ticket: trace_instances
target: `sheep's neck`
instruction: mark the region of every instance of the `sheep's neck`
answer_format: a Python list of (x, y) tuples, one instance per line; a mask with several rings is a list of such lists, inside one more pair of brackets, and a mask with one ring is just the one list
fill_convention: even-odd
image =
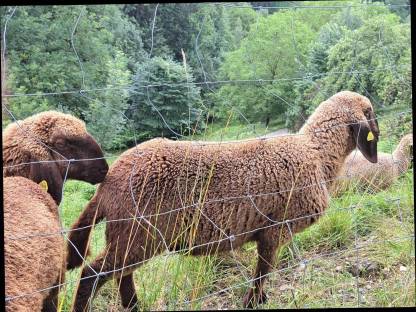
[[(338, 175), (348, 155), (354, 150), (355, 146), (354, 142), (350, 134), (349, 129), (344, 127), (334, 126), (333, 120), (328, 123), (322, 122), (318, 124), (309, 126), (302, 130), (301, 131), (310, 137), (311, 140), (319, 154), (321, 159), (323, 172), (325, 181), (328, 181), (328, 185), (332, 184), (332, 182)], [(320, 129), (317, 131), (314, 129)]]

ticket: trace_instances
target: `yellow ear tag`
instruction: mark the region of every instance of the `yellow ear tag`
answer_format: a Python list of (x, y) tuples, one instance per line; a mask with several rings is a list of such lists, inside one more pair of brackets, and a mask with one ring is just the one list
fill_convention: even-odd
[(48, 189), (48, 186), (47, 181), (43, 180), (38, 184), (43, 188), (41, 189), (45, 190), (47, 193)]
[(374, 136), (372, 132), (370, 130), (367, 136), (367, 141), (371, 141), (374, 140)]

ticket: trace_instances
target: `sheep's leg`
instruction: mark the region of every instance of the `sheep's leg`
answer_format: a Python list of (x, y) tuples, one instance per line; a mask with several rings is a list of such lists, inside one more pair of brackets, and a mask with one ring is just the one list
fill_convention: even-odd
[(58, 284), (59, 286), (59, 280), (50, 291), (47, 297), (44, 299), (42, 309), (41, 311), (44, 312), (53, 312), (57, 311), (58, 303), (58, 297), (59, 289)]
[[(278, 245), (276, 241), (272, 238), (272, 232), (270, 236), (266, 235), (261, 235), (262, 237), (257, 241), (258, 257), (258, 261), (254, 278), (253, 287), (248, 290), (244, 298), (243, 304), (245, 308), (251, 308), (256, 305), (264, 303), (267, 301), (267, 297), (263, 289), (263, 284), (265, 280), (265, 276), (272, 268), (274, 263), (275, 253)], [(268, 236), (267, 238), (264, 236)]]
[[(77, 292), (74, 307), (74, 311), (79, 312), (83, 312), (93, 298), (91, 297), (96, 294), (102, 285), (112, 278), (121, 279), (120, 289), (120, 293), (123, 306), (131, 307), (136, 304), (138, 300), (135, 289), (132, 275), (134, 270), (142, 264), (146, 260), (160, 253), (163, 249), (163, 244), (159, 239), (149, 240), (148, 245), (145, 240), (147, 236), (152, 234), (146, 227), (140, 226), (137, 222), (132, 229), (128, 226), (124, 226), (107, 224), (106, 233), (106, 239), (108, 246), (89, 266), (85, 266), (82, 272), (79, 286)], [(130, 234), (132, 238), (129, 242), (126, 241)], [(126, 237), (126, 240), (118, 240), (120, 237)], [(122, 277), (123, 271), (126, 275)], [(125, 231), (120, 232), (120, 228)], [(145, 248), (142, 248), (144, 244)]]
[[(113, 273), (104, 273), (107, 271), (111, 271), (114, 266), (111, 260), (111, 256), (106, 258), (106, 253), (103, 253), (97, 257), (89, 266), (85, 266), (83, 270), (81, 275), (81, 279), (77, 290), (76, 297), (74, 305), (74, 312), (81, 312), (88, 311), (87, 308), (90, 303), (88, 302), (93, 300), (92, 296), (96, 294), (103, 284), (113, 277)], [(96, 271), (99, 275), (97, 277)]]
[(138, 299), (136, 293), (133, 277), (133, 273), (124, 276), (117, 279), (117, 284), (120, 285), (119, 288), (120, 295), (122, 304), (124, 308), (133, 309), (130, 311), (138, 311)]
[(57, 311), (58, 305), (58, 296), (60, 289), (60, 284), (64, 282), (65, 278), (65, 273), (64, 266), (60, 273), (58, 278), (54, 284), (48, 295), (43, 301), (42, 312), (46, 312)]
[[(90, 303), (89, 302), (98, 291), (102, 285), (112, 278), (121, 279), (120, 293), (123, 306), (126, 306), (130, 308), (134, 306), (137, 307), (138, 298), (137, 298), (133, 280), (133, 271), (145, 260), (158, 253), (157, 252), (151, 253), (150, 250), (146, 253), (139, 249), (132, 248), (129, 253), (129, 257), (125, 259), (122, 257), (117, 257), (114, 259), (116, 252), (115, 248), (111, 248), (109, 252), (105, 251), (99, 256), (88, 266), (83, 269), (79, 286), (77, 292), (74, 307), (74, 312), (84, 312)], [(129, 273), (121, 278), (121, 276), (123, 267), (129, 267)], [(143, 237), (145, 235), (139, 235), (139, 237)], [(95, 272), (99, 273), (98, 277)], [(111, 239), (106, 240), (111, 241)]]

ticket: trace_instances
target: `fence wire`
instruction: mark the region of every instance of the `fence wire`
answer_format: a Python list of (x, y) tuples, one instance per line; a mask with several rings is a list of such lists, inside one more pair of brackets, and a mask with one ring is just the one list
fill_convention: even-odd
[[(360, 251), (378, 244), (409, 242), (414, 243), (414, 231), (404, 236), (376, 241), (370, 240), (361, 244), (357, 221), (353, 229), (354, 239), (353, 246), (335, 251), (317, 253), (312, 256), (303, 253), (296, 242), (291, 224), (298, 221), (335, 213), (341, 211), (350, 213), (354, 218), (358, 218), (357, 209), (363, 209), (364, 194), (357, 200), (345, 206), (288, 219), (278, 220), (272, 219), (257, 206), (254, 199), (286, 193), (299, 192), (307, 193), (309, 188), (319, 185), (326, 185), (337, 181), (351, 179), (348, 173), (351, 168), (346, 168), (346, 175), (340, 175), (335, 178), (285, 189), (276, 188), (273, 192), (261, 193), (253, 193), (248, 189), (240, 195), (206, 200), (201, 203), (183, 204), (179, 207), (173, 207), (166, 211), (145, 214), (148, 203), (139, 211), (141, 196), (137, 199), (132, 179), (137, 170), (137, 162), (141, 156), (136, 139), (137, 135), (133, 122), (125, 116), (124, 112), (115, 110), (126, 118), (133, 131), (136, 145), (134, 162), (131, 167), (129, 178), (129, 192), (135, 212), (130, 218), (107, 219), (98, 224), (69, 229), (63, 226), (62, 205), (65, 194), (65, 184), (71, 164), (79, 161), (110, 159), (118, 156), (112, 156), (84, 159), (67, 159), (21, 126), (11, 110), (6, 104), (2, 103), (3, 107), (27, 138), (31, 138), (51, 151), (60, 155), (62, 160), (28, 162), (4, 166), (4, 169), (39, 163), (62, 162), (67, 163), (62, 192), (62, 201), (58, 208), (61, 230), (57, 232), (43, 233), (39, 232), (29, 233), (24, 236), (5, 235), (5, 242), (28, 240), (62, 235), (67, 243), (75, 247), (68, 237), (70, 233), (113, 223), (131, 221), (130, 241), (134, 224), (143, 222), (159, 236), (166, 252), (161, 255), (164, 261), (163, 270), (168, 268), (167, 259), (173, 255), (182, 255), (198, 248), (218, 245), (223, 242), (229, 242), (232, 259), (244, 281), (233, 284), (194, 298), (186, 299), (175, 304), (181, 309), (185, 309), (194, 303), (204, 301), (221, 294), (232, 292), (236, 289), (247, 286), (260, 279), (288, 272), (293, 272), (300, 267), (303, 271), (303, 288), (305, 284), (306, 269), (314, 269), (312, 263), (329, 258), (341, 258), (352, 251), (357, 268), (363, 260), (360, 256)], [(276, 268), (262, 277), (252, 277), (251, 270), (239, 259), (239, 255), (232, 243), (239, 237), (280, 226), (286, 227), (290, 236), (290, 250), (294, 251), (293, 263), (283, 268)], [(160, 111), (153, 103), (149, 95), (149, 89), (165, 86), (173, 87), (197, 85), (212, 91), (211, 86), (222, 84), (257, 84), (261, 86), (266, 83), (303, 80), (309, 81), (316, 85), (316, 80), (312, 79), (330, 75), (351, 75), (364, 90), (373, 103), (378, 104), (375, 99), (361, 83), (359, 76), (371, 72), (391, 70), (401, 80), (405, 83), (398, 71), (398, 66), (393, 65), (365, 71), (356, 70), (352, 63), (352, 70), (345, 72), (319, 73), (315, 74), (304, 72), (304, 77), (292, 77), (277, 79), (244, 79), (209, 81), (207, 77), (211, 76), (204, 68), (201, 56), (198, 50), (198, 44), (205, 22), (204, 18), (195, 40), (195, 52), (205, 81), (172, 83), (144, 84), (137, 87), (146, 89), (147, 101), (157, 112), (163, 123), (177, 137), (185, 137), (173, 130)], [(160, 229), (150, 221), (158, 217), (188, 210), (199, 215), (204, 223), (206, 219), (220, 234), (218, 239), (186, 248), (171, 251), (169, 243)], [(255, 212), (266, 220), (265, 225), (239, 233), (230, 233), (209, 217), (203, 209), (206, 204), (231, 202), (236, 200), (247, 201)], [(118, 90), (127, 90), (134, 93), (133, 85), (123, 85), (90, 89), (86, 88), (84, 67), (76, 48), (77, 27), (84, 15), (81, 9), (70, 35), (71, 47), (78, 60), (81, 76), (80, 89), (48, 92), (2, 94), (2, 99), (20, 97), (72, 95), (83, 97), (90, 101), (95, 101), (104, 106), (110, 105), (93, 97), (95, 92), (102, 92)], [(31, 292), (5, 298), (6, 302), (48, 291), (56, 287), (61, 288), (89, 279), (95, 278), (92, 295), (94, 295), (100, 277), (110, 275), (137, 267), (150, 261), (153, 257), (134, 263), (129, 263), (111, 270), (98, 271), (91, 267), (80, 251), (76, 250), (86, 266), (95, 273), (89, 276), (66, 281), (43, 289), (35, 289)], [(338, 9), (360, 7), (356, 5), (310, 6), (249, 6), (227, 3), (212, 3), (212, 5), (230, 8), (279, 9), (287, 10), (308, 9)], [(235, 141), (220, 141), (216, 142), (200, 141), (192, 141), (195, 146), (234, 144), (244, 142), (274, 140), (279, 137), (299, 137), (307, 135), (303, 133), (261, 136), (256, 133), (253, 126), (254, 138)], [(18, 7), (14, 7), (7, 16), (2, 36), (2, 58), (5, 65), (7, 29)], [(151, 29), (151, 47), (147, 57), (151, 57), (155, 46), (154, 35), (159, 4), (156, 4)], [(384, 198), (387, 203), (396, 203), (400, 221), (404, 221), (400, 204), (405, 197)], [(360, 290), (360, 278), (357, 273), (355, 281), (356, 305), (362, 306), (362, 294)], [(400, 116), (410, 115), (413, 111), (409, 109), (387, 116), (377, 117), (378, 120), (387, 119), (393, 121)], [(291, 39), (299, 61), (301, 60), (294, 35), (294, 18), (292, 14), (291, 25)], [(293, 104), (289, 100), (274, 92), (273, 95), (290, 108)], [(383, 47), (387, 59), (391, 62), (390, 55), (384, 44), (380, 33), (379, 41)], [(252, 126), (244, 114), (230, 104), (230, 110), (236, 110), (250, 126)], [(245, 180), (248, 187), (252, 177), (248, 171)], [(409, 7), (409, 5), (395, 4), (388, 4), (389, 7)], [(332, 127), (348, 127), (355, 123), (333, 125)], [(316, 134), (327, 129), (314, 129)], [(373, 4), (367, 8), (386, 6)], [(225, 283), (221, 279), (217, 279), (215, 284)], [(183, 290), (185, 294), (191, 292), (193, 288)], [(202, 285), (201, 288), (209, 288), (213, 285)], [(306, 68), (301, 62), (299, 67)], [(129, 249), (128, 247), (125, 254), (125, 260)], [(394, 147), (390, 144), (392, 153)], [(326, 94), (326, 99), (331, 95)]]

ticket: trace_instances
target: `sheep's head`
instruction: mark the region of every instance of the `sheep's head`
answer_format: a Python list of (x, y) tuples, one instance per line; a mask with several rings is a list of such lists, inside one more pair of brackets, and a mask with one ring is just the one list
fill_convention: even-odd
[[(59, 203), (61, 199), (62, 187), (64, 178), (80, 180), (95, 184), (103, 181), (108, 170), (108, 165), (105, 159), (103, 159), (103, 153), (100, 147), (94, 139), (87, 131), (84, 122), (70, 115), (52, 111), (37, 114), (22, 121), (21, 126), (26, 132), (21, 146), (30, 157), (31, 161), (31, 165), (29, 177), (36, 182), (46, 180), (52, 197)], [(71, 160), (70, 165), (66, 160)], [(38, 161), (49, 161), (43, 162), (35, 163)]]
[(355, 144), (367, 160), (373, 163), (377, 163), (377, 145), (379, 134), (379, 129), (377, 120), (371, 103), (368, 98), (357, 93), (349, 91), (341, 91), (330, 98), (337, 103), (340, 109), (344, 110), (348, 119), (347, 122), (350, 128)]
[(402, 137), (401, 142), (400, 140), (400, 145), (403, 146), (411, 148), (408, 150), (412, 152), (413, 144), (413, 134), (411, 133), (408, 134)]
[(413, 134), (411, 133), (409, 133), (402, 138), (399, 144), (400, 148), (405, 152), (406, 158), (407, 156), (410, 160), (412, 158), (413, 154)]

